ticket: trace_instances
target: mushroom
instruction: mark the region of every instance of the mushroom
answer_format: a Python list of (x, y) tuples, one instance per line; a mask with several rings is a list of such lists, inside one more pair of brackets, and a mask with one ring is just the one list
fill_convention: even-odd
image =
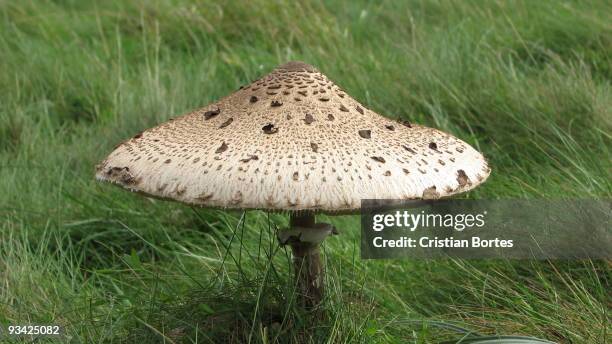
[(145, 195), (206, 207), (253, 209), (290, 212), (290, 228), (279, 233), (279, 242), (291, 246), (303, 306), (310, 307), (318, 305), (323, 297), (323, 268), (319, 254), (319, 246), (328, 235), (336, 233), (332, 225), (315, 222), (315, 213), (339, 214), (359, 211), (362, 199), (436, 199), (467, 191), (484, 182), (490, 173), (490, 168), (482, 155), (466, 143), (444, 132), (412, 123), (393, 121), (370, 110), (351, 97), (314, 67), (302, 62), (290, 62), (278, 67), (269, 74), (212, 104), (152, 128), (118, 145), (106, 159), (97, 166), (96, 178)]

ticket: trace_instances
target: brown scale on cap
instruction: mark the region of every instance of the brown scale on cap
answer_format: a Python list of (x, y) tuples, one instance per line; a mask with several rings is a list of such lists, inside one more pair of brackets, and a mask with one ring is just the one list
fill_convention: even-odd
[(111, 182), (145, 194), (203, 206), (238, 208), (261, 208), (277, 210), (313, 210), (332, 213), (358, 210), (363, 198), (413, 199), (445, 197), (472, 189), (487, 179), (490, 170), (483, 156), (463, 141), (438, 130), (403, 121), (398, 124), (373, 112), (347, 94), (314, 67), (301, 62), (290, 62), (217, 102), (147, 130), (145, 135), (137, 135), (137, 139), (123, 142), (100, 164), (96, 174), (98, 179)]

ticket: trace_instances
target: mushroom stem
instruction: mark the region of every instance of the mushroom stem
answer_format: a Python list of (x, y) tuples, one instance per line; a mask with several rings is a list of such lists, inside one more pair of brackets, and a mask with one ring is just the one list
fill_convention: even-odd
[(297, 285), (297, 293), (299, 301), (302, 307), (306, 309), (312, 309), (319, 305), (323, 299), (324, 295), (324, 265), (321, 259), (320, 250), (320, 245), (328, 235), (335, 233), (335, 230), (332, 225), (323, 223), (315, 224), (315, 216), (313, 213), (303, 213), (299, 214), (292, 214), (290, 218), (290, 228), (281, 232), (278, 237), (281, 245), (287, 244), (291, 246), (293, 257), (293, 262)]
[(290, 227), (301, 227), (306, 228), (313, 227), (315, 224), (315, 215), (310, 212), (306, 212), (301, 214), (295, 213), (290, 215)]

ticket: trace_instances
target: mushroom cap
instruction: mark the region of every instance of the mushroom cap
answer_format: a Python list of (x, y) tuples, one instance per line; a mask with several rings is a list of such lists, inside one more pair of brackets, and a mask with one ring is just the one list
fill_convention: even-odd
[(348, 95), (314, 67), (301, 62), (290, 62), (277, 68), (269, 74), (212, 104), (149, 129), (119, 144), (111, 154), (97, 166), (96, 176), (98, 180), (110, 182), (146, 195), (207, 207), (300, 211), (305, 210), (332, 213), (360, 210), (362, 199), (434, 199), (464, 192), (484, 182), (491, 172), (484, 157), (468, 144), (447, 133), (431, 128), (388, 119), (368, 109)]

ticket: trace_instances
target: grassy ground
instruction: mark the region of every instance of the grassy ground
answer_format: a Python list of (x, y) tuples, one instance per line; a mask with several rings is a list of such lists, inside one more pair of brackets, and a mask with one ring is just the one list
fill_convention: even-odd
[(328, 278), (327, 318), (314, 323), (293, 304), (288, 252), (275, 246), (274, 230), (286, 224), (287, 217), (256, 212), (228, 214), (143, 198), (93, 181), (93, 166), (121, 140), (174, 115), (207, 104), (289, 60), (300, 59), (317, 66), (359, 100), (379, 113), (441, 128), (473, 144), (487, 156), (494, 170), (486, 185), (467, 195), (472, 198), (611, 197), (612, 71), (612, 7), (605, 1), (516, 1), (510, 2), (390, 1), (304, 2), (260, 1), (193, 4), (185, 1), (0, 1), (0, 324), (59, 323), (72, 343), (235, 342), (403, 342), (422, 343), (462, 337), (444, 324), (451, 323), (483, 333), (532, 335), (566, 343), (603, 343), (610, 340), (610, 263), (601, 261), (360, 261), (358, 219), (350, 217), (328, 219), (345, 230), (325, 244)]

